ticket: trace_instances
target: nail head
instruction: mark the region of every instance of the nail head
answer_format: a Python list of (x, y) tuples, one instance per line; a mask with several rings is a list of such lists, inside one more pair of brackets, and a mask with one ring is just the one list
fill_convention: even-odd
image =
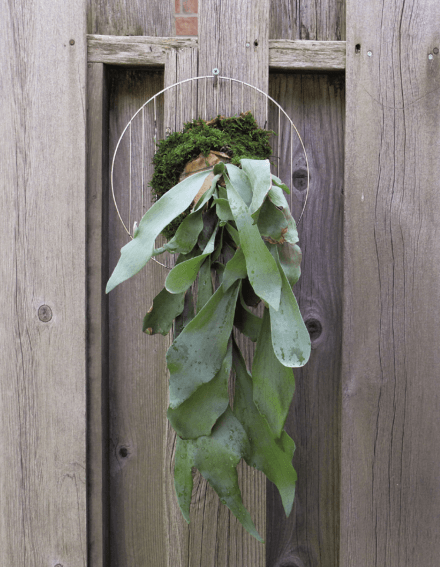
[(433, 50), (433, 52), (435, 55), (439, 54), (439, 48), (437, 47), (436, 46)]
[(428, 59), (431, 60), (433, 59), (433, 55), (431, 52), (428, 56)]
[(71, 39), (69, 43), (73, 46), (75, 44), (75, 40), (73, 39)]
[(372, 51), (368, 51), (367, 54), (369, 57), (372, 57)]

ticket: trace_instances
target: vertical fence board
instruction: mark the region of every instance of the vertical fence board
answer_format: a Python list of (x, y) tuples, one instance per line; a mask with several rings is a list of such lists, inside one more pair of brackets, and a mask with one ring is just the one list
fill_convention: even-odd
[(85, 265), (85, 2), (67, 3), (56, 1), (3, 3), (0, 30), (2, 111), (0, 120), (2, 133), (0, 210), (2, 218), (0, 225), (2, 248), (0, 267), (2, 323), (0, 330), (0, 564), (29, 567), (61, 565), (83, 567), (86, 563), (86, 527), (85, 428), (86, 424)]
[[(269, 57), (268, 28), (269, 4), (268, 0), (260, 0), (252, 2), (248, 0), (227, 0), (221, 3), (211, 0), (205, 0), (199, 7), (199, 72), (201, 76), (211, 75), (214, 68), (219, 69), (221, 76), (229, 77), (244, 81), (266, 92), (268, 91)], [(266, 112), (266, 106), (259, 100), (254, 109), (254, 94), (245, 90), (243, 105), (242, 100), (241, 87), (233, 85), (232, 94), (232, 115), (251, 109), (260, 127), (264, 127)], [(224, 100), (230, 101), (230, 85), (222, 84), (215, 88), (209, 85), (206, 102), (204, 90), (199, 94), (200, 104), (204, 107), (206, 103), (209, 116), (216, 116), (217, 96), (220, 100), (220, 109)]]
[[(312, 356), (306, 367), (295, 371), (296, 391), (286, 426), (297, 446), (294, 458), (294, 464), (298, 477), (294, 508), (289, 519), (285, 518), (278, 491), (268, 482), (268, 520), (267, 565), (318, 565), (322, 567), (333, 567), (338, 564), (339, 521), (340, 429), (340, 392), (342, 317), (342, 214), (344, 119), (344, 75), (330, 75), (271, 75), (271, 95), (282, 105), (299, 129), (306, 146), (310, 168), (310, 190), (303, 218), (298, 226), (301, 247), (303, 254), (302, 275), (294, 290), (312, 339)], [(295, 135), (293, 177), (290, 181), (290, 160), (281, 160), (280, 176), (292, 187), (291, 204), (294, 217), (298, 219), (304, 206), (307, 182), (304, 154)], [(281, 155), (285, 156), (290, 153), (290, 136), (282, 136)], [(270, 121), (268, 126), (276, 130), (278, 126)]]
[(270, 39), (313, 40), (321, 41), (344, 40), (346, 24), (345, 20), (346, 0), (320, 0), (313, 2), (305, 2), (301, 0), (277, 0), (270, 3), (271, 7), (270, 16)]
[(175, 0), (156, 0), (152, 1), (138, 0), (87, 0), (88, 4), (87, 23), (87, 33), (106, 35), (160, 36), (167, 37), (175, 35), (174, 13), (175, 7)]
[[(152, 261), (146, 269), (116, 288), (109, 296), (109, 323), (110, 483), (111, 510), (110, 515), (110, 543), (111, 565), (165, 565), (165, 547), (162, 460), (163, 462), (167, 398), (167, 379), (165, 357), (168, 344), (163, 336), (148, 336), (142, 333), (143, 318), (163, 284), (166, 273), (165, 269)], [(164, 73), (146, 73), (134, 70), (112, 70), (110, 77), (109, 121), (110, 129), (109, 149), (111, 159), (118, 138), (134, 112), (155, 93), (162, 89)], [(130, 145), (127, 137), (119, 150), (115, 168), (115, 184), (116, 198), (126, 225), (128, 216)], [(133, 128), (132, 151), (132, 207), (130, 227), (142, 217), (141, 193), (138, 186), (141, 180), (141, 130)], [(129, 239), (117, 216), (115, 207), (110, 203), (109, 213), (110, 257), (109, 261), (111, 272), (119, 259), (120, 249)], [(145, 131), (144, 183), (146, 188), (144, 208), (151, 207), (151, 194), (146, 185), (152, 173), (151, 161), (154, 151), (153, 132)]]
[[(201, 549), (201, 545), (195, 546), (194, 542), (203, 531), (204, 527), (204, 515), (199, 515), (193, 511), (190, 527), (181, 514), (174, 488), (174, 457), (176, 441), (176, 434), (167, 419), (165, 427), (166, 436), (164, 445), (165, 449), (163, 458), (164, 492), (166, 543), (166, 567), (185, 567), (203, 565), (198, 558), (193, 558), (194, 548)], [(192, 119), (192, 109), (197, 110), (196, 97), (197, 88), (196, 84), (192, 82), (172, 88), (164, 94), (164, 135), (181, 130), (183, 123)], [(168, 53), (165, 67), (164, 84), (167, 87), (184, 80), (198, 75), (198, 49), (186, 49), (172, 50)], [(169, 257), (170, 266), (174, 265), (173, 257)], [(201, 481), (197, 477), (196, 486)], [(170, 375), (167, 371), (167, 382)], [(203, 495), (200, 501), (204, 502)]]
[(440, 209), (438, 146), (440, 141), (440, 81), (439, 36), (440, 6), (437, 0), (384, 2), (377, 0), (368, 3), (350, 0), (348, 4), (346, 181), (344, 307), (344, 376), (343, 380), (341, 566), (364, 565), (382, 565), (403, 567), (416, 564), (432, 567), (438, 565), (440, 550), (438, 515), (440, 504), (438, 444), (440, 437), (438, 377), (440, 372), (438, 333), (440, 322), (440, 279), (438, 246)]
[(108, 118), (106, 83), (106, 72), (103, 64), (89, 62), (87, 77), (87, 146), (88, 150), (87, 167), (87, 303), (88, 345), (88, 404), (87, 450), (88, 474), (88, 531), (89, 567), (105, 567), (108, 563), (107, 549), (108, 545), (108, 488), (107, 484), (108, 470), (108, 379), (108, 317), (107, 302), (103, 292), (108, 272), (108, 237), (106, 224), (108, 212)]

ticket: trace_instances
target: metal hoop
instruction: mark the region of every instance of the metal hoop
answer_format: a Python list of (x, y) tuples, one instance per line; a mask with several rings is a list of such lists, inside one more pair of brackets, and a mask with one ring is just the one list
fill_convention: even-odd
[[(156, 101), (157, 97), (176, 87), (189, 82), (205, 80), (205, 115), (206, 113), (206, 81), (215, 79), (217, 85), (218, 80), (229, 81), (230, 89), (230, 95), (232, 95), (232, 83), (242, 84), (241, 95), (243, 107), (243, 90), (244, 86), (254, 90), (264, 96), (267, 100), (272, 102), (278, 109), (278, 129), (280, 132), (280, 124), (281, 112), (290, 123), (290, 151), (291, 167), (290, 178), (292, 182), (293, 170), (293, 160), (292, 156), (293, 150), (293, 131), (295, 131), (301, 145), (305, 159), (307, 171), (307, 185), (305, 201), (297, 224), (299, 224), (303, 216), (308, 199), (310, 183), (310, 171), (308, 159), (304, 144), (298, 129), (283, 108), (269, 95), (258, 88), (243, 81), (219, 75), (219, 69), (214, 69), (213, 75), (190, 78), (173, 84), (161, 90), (143, 104), (135, 113), (126, 125), (119, 138), (114, 151), (112, 160), (110, 181), (113, 200), (119, 219), (128, 235), (132, 238), (133, 237), (123, 220), (118, 206), (116, 200), (114, 185), (114, 175), (115, 161), (118, 150), (123, 138), (128, 130), (130, 134), (130, 164), (129, 187), (129, 219), (128, 224), (131, 225), (132, 166), (131, 157), (132, 138), (131, 133), (133, 120), (142, 112), (142, 160), (144, 152), (144, 124), (145, 116), (144, 109), (149, 103), (153, 101), (154, 107), (154, 143), (157, 144), (157, 110)], [(280, 156), (277, 156), (277, 168), (279, 173)], [(266, 105), (266, 126), (268, 122), (268, 109)], [(144, 182), (143, 171), (143, 162), (142, 165), (142, 187)], [(280, 140), (278, 142), (278, 155), (280, 153)]]

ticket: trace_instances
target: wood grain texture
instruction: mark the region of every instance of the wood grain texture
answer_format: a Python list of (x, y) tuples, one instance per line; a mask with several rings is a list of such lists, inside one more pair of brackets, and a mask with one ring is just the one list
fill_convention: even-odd
[(296, 40), (269, 40), (269, 65), (271, 70), (296, 71), (313, 71), (317, 72), (330, 71), (341, 71), (345, 70), (345, 56), (346, 46), (344, 41), (318, 41)]
[[(133, 37), (88, 35), (88, 62), (148, 67), (158, 67), (165, 66), (168, 56), (172, 55), (172, 50), (193, 49), (198, 46), (198, 40), (194, 38), (159, 38), (140, 36)], [(294, 71), (300, 70), (307, 71), (329, 71), (345, 69), (345, 51), (346, 47), (344, 41), (315, 41), (278, 39), (280, 40), (269, 40), (269, 68), (273, 70)]]
[(440, 140), (440, 82), (439, 37), (440, 5), (435, 0), (383, 2), (379, 0), (365, 3), (349, 0), (348, 5), (347, 112), (345, 237), (342, 462), (341, 566), (363, 565), (397, 567), (414, 565), (437, 566), (440, 553), (440, 533), (438, 527), (440, 492), (438, 479), (440, 434), (438, 377), (440, 372), (438, 333), (440, 321), (440, 282), (438, 241), (440, 208), (438, 147)]
[[(85, 4), (81, 1), (69, 4), (56, 0), (52, 2), (5, 3), (0, 20), (1, 86), (3, 108), (0, 120), (2, 134), (0, 207), (1, 215), (0, 231), (2, 246), (0, 265), (2, 323), (0, 331), (0, 565), (33, 567), (60, 564), (76, 567), (86, 566), (86, 430), (85, 195)], [(38, 312), (44, 304), (45, 318), (39, 320)]]
[(198, 43), (196, 38), (134, 36), (88, 35), (87, 39), (88, 43), (88, 61), (116, 65), (147, 66), (156, 67), (165, 66), (167, 55), (171, 50), (175, 50), (196, 47)]
[(108, 435), (108, 317), (107, 300), (104, 293), (108, 272), (108, 236), (107, 232), (108, 202), (108, 117), (106, 79), (106, 73), (104, 65), (100, 63), (89, 63), (87, 77), (87, 279), (88, 392), (87, 462), (88, 484), (88, 567), (106, 567), (108, 563)]
[[(224, 0), (220, 2), (212, 0), (206, 0), (199, 6), (199, 76), (211, 75), (214, 68), (219, 69), (220, 75), (244, 81), (266, 92), (268, 88), (269, 58), (268, 28), (269, 0), (259, 0), (252, 2), (248, 0)], [(266, 101), (264, 97), (255, 98), (254, 93), (247, 90), (242, 93), (241, 86), (235, 85), (230, 89), (228, 84), (219, 83), (218, 88), (208, 84), (208, 92), (203, 89), (199, 92), (199, 103), (203, 109), (207, 105), (208, 116), (214, 116), (224, 108), (232, 115), (248, 110), (253, 110), (257, 121), (263, 128), (266, 117)]]
[[(142, 333), (143, 318), (162, 286), (167, 273), (164, 267), (152, 262), (148, 266), (128, 281), (117, 287), (109, 296), (109, 370), (110, 438), (110, 566), (153, 565), (162, 566), (166, 564), (166, 535), (164, 529), (165, 512), (163, 494), (164, 487), (163, 464), (167, 399), (167, 376), (165, 354), (169, 344), (163, 336), (148, 336)], [(144, 158), (142, 162), (142, 128), (133, 127), (131, 148), (132, 160), (132, 206), (130, 222), (128, 207), (130, 184), (130, 142), (128, 138), (121, 144), (115, 164), (115, 186), (116, 198), (125, 222), (131, 227), (134, 221), (139, 222), (144, 210), (151, 206), (151, 195), (147, 184), (152, 173), (153, 141), (154, 132), (147, 126), (152, 122), (146, 119)], [(123, 129), (136, 110), (163, 86), (163, 74), (113, 69), (110, 74), (109, 123), (110, 127), (109, 154), (112, 158), (116, 143)], [(109, 262), (111, 272), (118, 261), (121, 247), (127, 243), (129, 238), (118, 218), (114, 205), (110, 202), (109, 215)], [(142, 204), (142, 163), (144, 178), (144, 203)], [(163, 109), (159, 109), (158, 116), (163, 115)]]
[[(299, 226), (299, 244), (303, 252), (302, 275), (294, 291), (312, 338), (312, 357), (304, 368), (295, 370), (296, 390), (286, 427), (297, 446), (293, 463), (298, 475), (297, 489), (292, 515), (286, 520), (277, 489), (268, 482), (267, 529), (267, 567), (293, 566), (333, 567), (338, 565), (339, 520), (340, 430), (340, 387), (342, 320), (342, 214), (344, 123), (344, 75), (299, 75), (271, 74), (270, 94), (283, 106), (298, 128), (306, 146), (309, 161), (311, 183), (305, 212)], [(305, 158), (296, 135), (293, 144), (293, 179), (290, 171), (290, 134), (285, 125), (278, 134), (277, 115), (269, 123), (269, 127), (277, 132), (280, 140), (282, 160), (279, 175), (292, 188), (291, 206), (294, 217), (298, 219), (304, 206), (307, 186)]]
[(312, 2), (304, 0), (277, 0), (270, 3), (270, 39), (278, 39), (332, 41), (345, 40), (345, 10), (346, 0), (316, 0)]
[[(183, 130), (183, 124), (199, 116), (197, 102), (197, 82), (191, 81), (173, 88), (164, 93), (164, 116), (165, 136), (172, 132)], [(169, 50), (167, 54), (164, 76), (164, 86), (168, 87), (178, 82), (198, 76), (198, 50), (197, 45), (192, 44), (185, 48)]]
[(175, 35), (175, 27), (174, 18), (175, 2), (171, 0), (155, 1), (133, 0), (87, 0), (87, 33), (106, 35), (125, 36), (171, 36)]

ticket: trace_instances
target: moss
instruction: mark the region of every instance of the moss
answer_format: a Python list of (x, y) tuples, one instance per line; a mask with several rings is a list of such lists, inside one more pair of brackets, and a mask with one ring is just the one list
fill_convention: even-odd
[[(179, 182), (179, 178), (187, 163), (201, 154), (208, 156), (210, 151), (221, 151), (229, 155), (233, 164), (238, 165), (240, 160), (244, 158), (253, 159), (268, 159), (272, 152), (269, 142), (269, 137), (273, 132), (260, 129), (251, 113), (247, 112), (235, 117), (226, 118), (219, 116), (208, 122), (201, 119), (197, 119), (185, 124), (182, 132), (175, 132), (159, 142), (156, 153), (153, 160), (154, 172), (151, 183), (152, 192), (156, 200)], [(163, 232), (167, 240), (171, 238), (188, 212), (188, 210), (166, 227)]]

